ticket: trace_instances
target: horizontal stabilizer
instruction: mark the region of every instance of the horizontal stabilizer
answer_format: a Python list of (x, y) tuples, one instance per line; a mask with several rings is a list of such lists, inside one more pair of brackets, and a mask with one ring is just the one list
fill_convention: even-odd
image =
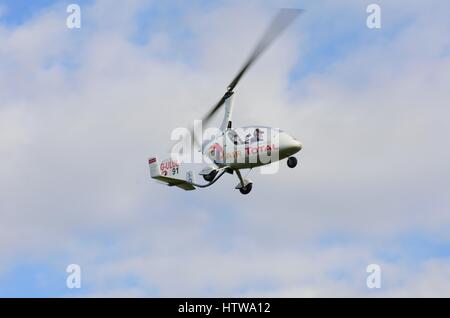
[(167, 159), (159, 163), (157, 157), (149, 158), (150, 173), (151, 177), (156, 180), (169, 186), (175, 186), (185, 190), (193, 190), (197, 189), (190, 183), (195, 181), (193, 181), (193, 175), (191, 171), (186, 174), (187, 179), (183, 178), (182, 164), (175, 160)]

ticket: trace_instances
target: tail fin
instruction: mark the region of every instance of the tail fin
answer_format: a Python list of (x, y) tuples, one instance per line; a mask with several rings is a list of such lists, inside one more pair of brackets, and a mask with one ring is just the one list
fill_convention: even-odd
[(162, 161), (163, 162), (159, 163), (157, 157), (153, 157), (149, 159), (150, 177), (169, 186), (176, 186), (185, 190), (193, 190), (197, 189), (190, 183), (195, 182), (193, 178), (193, 174), (190, 170), (186, 175), (186, 180), (182, 176), (182, 164), (170, 158)]

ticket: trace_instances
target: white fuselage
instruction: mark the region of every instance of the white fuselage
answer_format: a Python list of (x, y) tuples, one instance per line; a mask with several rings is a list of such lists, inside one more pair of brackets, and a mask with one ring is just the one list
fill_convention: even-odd
[(278, 129), (268, 127), (256, 126), (245, 127), (234, 129), (227, 129), (220, 134), (213, 137), (211, 141), (205, 143), (204, 152), (204, 156), (219, 166), (228, 166), (234, 169), (246, 169), (261, 166), (284, 159), (293, 155), (302, 149), (302, 144), (287, 133)]

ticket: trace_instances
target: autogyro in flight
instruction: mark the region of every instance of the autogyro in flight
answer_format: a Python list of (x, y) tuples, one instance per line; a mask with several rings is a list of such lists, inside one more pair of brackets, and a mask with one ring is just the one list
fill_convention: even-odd
[[(195, 176), (193, 171), (185, 171), (186, 164), (182, 162), (172, 155), (170, 158), (160, 162), (156, 156), (149, 159), (150, 173), (152, 178), (169, 186), (175, 186), (187, 190), (194, 190), (198, 188), (205, 188), (212, 185), (226, 173), (237, 175), (239, 182), (236, 188), (243, 194), (248, 194), (252, 189), (252, 182), (242, 176), (241, 170), (250, 169), (270, 164), (287, 158), (287, 166), (294, 169), (297, 165), (297, 160), (293, 155), (302, 150), (302, 144), (292, 136), (282, 130), (264, 126), (249, 126), (237, 128), (233, 128), (232, 122), (234, 90), (244, 75), (258, 58), (270, 45), (303, 11), (296, 9), (281, 9), (275, 17), (248, 59), (231, 82), (222, 98), (216, 103), (202, 119), (203, 125), (207, 124), (218, 111), (223, 109), (224, 117), (219, 130), (210, 138), (200, 141), (202, 157), (210, 164), (198, 173), (207, 183), (201, 184), (195, 183)], [(195, 138), (195, 142), (199, 143)]]

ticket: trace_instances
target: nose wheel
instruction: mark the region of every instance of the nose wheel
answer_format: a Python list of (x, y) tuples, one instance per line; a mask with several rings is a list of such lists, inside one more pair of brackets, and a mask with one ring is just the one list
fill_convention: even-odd
[(288, 158), (287, 163), (288, 167), (291, 168), (295, 168), (297, 166), (298, 162), (297, 158), (293, 157), (289, 157), (291, 158)]

